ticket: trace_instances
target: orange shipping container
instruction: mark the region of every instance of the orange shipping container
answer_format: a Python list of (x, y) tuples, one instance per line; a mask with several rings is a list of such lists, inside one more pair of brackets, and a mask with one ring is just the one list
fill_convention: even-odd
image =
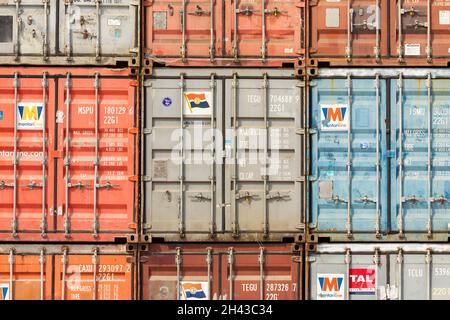
[(213, 0), (180, 0), (176, 1), (162, 0), (148, 0), (144, 2), (145, 17), (144, 21), (145, 45), (146, 57), (168, 65), (193, 66), (205, 66), (213, 64), (215, 66), (281, 66), (285, 63), (296, 64), (304, 53), (304, 16), (305, 2), (300, 0), (235, 0), (231, 1)]
[(66, 246), (50, 245), (28, 245), (18, 244), (13, 246), (7, 245), (0, 245), (0, 299), (6, 300), (134, 300), (135, 263), (133, 254), (126, 252), (125, 245), (103, 245), (99, 246), (83, 245), (70, 245)]
[(128, 129), (135, 127), (135, 87), (131, 86), (127, 70), (89, 69), (78, 69), (0, 68), (0, 240), (97, 241), (110, 241), (134, 232), (135, 212), (136, 185), (128, 179), (136, 173), (136, 138)]

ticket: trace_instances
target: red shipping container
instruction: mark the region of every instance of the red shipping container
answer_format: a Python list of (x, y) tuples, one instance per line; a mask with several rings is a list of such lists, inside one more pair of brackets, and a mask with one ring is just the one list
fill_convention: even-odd
[(147, 252), (141, 252), (141, 295), (143, 300), (178, 300), (202, 300), (206, 299), (233, 300), (300, 300), (302, 296), (302, 253), (300, 245), (285, 244), (151, 244)]
[(104, 245), (100, 246), (82, 245), (28, 245), (18, 244), (13, 247), (9, 245), (0, 245), (0, 292), (2, 300), (134, 300), (135, 262), (133, 253), (126, 254), (125, 245)]
[(136, 231), (131, 229), (135, 220), (136, 185), (128, 179), (136, 173), (136, 137), (129, 133), (129, 129), (135, 127), (135, 87), (131, 86), (128, 70), (41, 68), (0, 68), (0, 176), (0, 240), (34, 240), (111, 241), (118, 237), (123, 237)]
[(145, 15), (144, 24), (145, 41), (144, 45), (146, 57), (167, 65), (192, 66), (281, 66), (285, 63), (298, 64), (300, 56), (304, 54), (304, 16), (305, 2), (300, 0), (287, 0), (283, 1), (269, 0), (236, 0), (232, 1), (206, 0), (189, 1), (147, 0), (144, 4)]

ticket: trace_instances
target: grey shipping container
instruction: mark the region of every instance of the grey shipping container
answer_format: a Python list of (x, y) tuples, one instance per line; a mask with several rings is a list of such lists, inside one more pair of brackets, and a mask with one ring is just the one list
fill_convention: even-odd
[(144, 152), (145, 160), (143, 210), (143, 237), (147, 242), (153, 237), (162, 237), (168, 241), (199, 240), (213, 239), (227, 241), (279, 240), (301, 236), (304, 228), (303, 130), (303, 83), (294, 77), (293, 71), (258, 69), (156, 69), (152, 77), (145, 81), (145, 143)]
[(330, 244), (308, 245), (308, 253), (306, 259), (306, 300), (367, 300), (371, 299), (408, 300), (450, 300), (450, 245), (446, 244), (378, 243), (376, 244)]
[(450, 222), (449, 210), (450, 190), (450, 169), (448, 160), (450, 156), (449, 130), (450, 108), (448, 102), (450, 95), (450, 72), (445, 69), (319, 69), (319, 77), (311, 82), (311, 139), (310, 158), (311, 176), (309, 225), (312, 236), (309, 241), (316, 241), (318, 237), (328, 238), (332, 241), (447, 241)]
[(99, 64), (104, 65), (113, 65), (120, 61), (135, 63), (138, 51), (139, 1), (131, 0), (104, 0), (100, 1), (88, 0), (74, 1), (44, 0), (0, 1), (0, 60), (0, 64), (8, 64), (89, 65)]

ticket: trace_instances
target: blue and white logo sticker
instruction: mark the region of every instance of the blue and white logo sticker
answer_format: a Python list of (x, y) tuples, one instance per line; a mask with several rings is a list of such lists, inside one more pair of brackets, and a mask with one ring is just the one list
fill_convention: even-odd
[(42, 103), (26, 102), (19, 102), (17, 105), (17, 130), (42, 130), (44, 125), (43, 116), (45, 112), (44, 107)]
[(162, 100), (162, 104), (166, 107), (169, 107), (172, 103), (172, 102), (171, 98), (167, 97), (166, 97)]

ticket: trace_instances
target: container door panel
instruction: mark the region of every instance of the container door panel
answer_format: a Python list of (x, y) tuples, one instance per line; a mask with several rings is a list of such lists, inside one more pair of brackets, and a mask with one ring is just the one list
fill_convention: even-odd
[(353, 57), (366, 57), (379, 58), (388, 54), (387, 49), (387, 44), (388, 36), (386, 32), (386, 28), (382, 27), (387, 25), (388, 17), (387, 10), (388, 2), (383, 0), (379, 1), (356, 0), (347, 2), (345, 1), (327, 1), (319, 0), (316, 6), (311, 6), (311, 24), (312, 28), (311, 41), (311, 56), (347, 57), (349, 60)]
[(21, 78), (19, 74), (15, 80), (13, 77), (0, 79), (0, 110), (1, 118), (0, 125), (1, 135), (0, 146), (1, 150), (0, 167), (1, 176), (0, 187), (0, 231), (9, 232), (13, 235), (23, 231), (33, 231), (45, 235), (49, 228), (52, 229), (53, 211), (53, 160), (52, 155), (54, 135), (54, 125), (51, 120), (55, 113), (54, 94), (54, 81), (47, 78)]
[(1, 300), (51, 300), (52, 279), (51, 277), (52, 271), (52, 261), (51, 256), (42, 255), (40, 257), (38, 252), (36, 255), (16, 255), (13, 251), (13, 254), (0, 256), (0, 278)]
[(430, 252), (429, 254), (404, 254), (402, 260), (399, 260), (395, 254), (391, 256), (390, 286), (395, 289), (397, 299), (402, 300), (450, 300), (450, 262), (447, 254), (434, 254)]
[(227, 55), (233, 57), (236, 62), (241, 58), (259, 58), (263, 60), (273, 57), (294, 57), (300, 54), (304, 53), (304, 41), (303, 37), (304, 27), (304, 3), (296, 0), (278, 1), (254, 0), (256, 1), (240, 0), (226, 2), (227, 12), (226, 26), (227, 34)]
[(302, 185), (301, 178), (303, 165), (301, 136), (298, 131), (302, 126), (301, 89), (296, 80), (247, 79), (227, 80), (226, 89), (229, 93), (226, 97), (226, 120), (225, 147), (227, 156), (226, 161), (226, 195), (227, 231), (236, 235), (252, 233), (263, 234), (267, 236), (269, 232), (298, 232), (302, 221)]
[(220, 155), (222, 137), (216, 133), (222, 129), (222, 80), (187, 79), (183, 88), (178, 87), (180, 80), (169, 80), (161, 79), (152, 83), (152, 87), (147, 90), (146, 126), (151, 129), (151, 134), (146, 135), (146, 174), (147, 178), (145, 206), (146, 218), (146, 229), (156, 233), (179, 234), (190, 233), (210, 235), (223, 230), (221, 202), (222, 204), (222, 167)]
[(342, 79), (320, 79), (312, 90), (312, 127), (317, 129), (317, 134), (312, 134), (311, 157), (313, 179), (311, 191), (312, 215), (312, 227), (321, 232), (346, 232), (350, 237), (352, 233), (374, 233), (379, 234), (386, 231), (387, 194), (386, 149), (386, 129), (385, 125), (386, 113), (385, 81), (370, 79), (350, 79), (351, 88), (349, 93), (348, 88), (349, 81)]
[(84, 255), (68, 254), (65, 264), (61, 258), (64, 256), (58, 255), (55, 258), (55, 300), (131, 300), (133, 296), (132, 289), (132, 282), (134, 269), (131, 263), (127, 263), (126, 256), (120, 255), (112, 255), (100, 254), (96, 255), (94, 251), (92, 255)]
[[(395, 151), (396, 161), (391, 161), (391, 200), (393, 212), (392, 221), (395, 230), (402, 232), (427, 232), (431, 237), (433, 232), (447, 232), (449, 224), (450, 174), (448, 160), (450, 156), (448, 124), (450, 120), (450, 109), (448, 102), (450, 81), (446, 79), (434, 79), (429, 82), (427, 79), (404, 79), (392, 83), (391, 122), (392, 133), (391, 140), (391, 145), (396, 147)], [(398, 87), (401, 82), (402, 88)]]
[[(134, 127), (135, 116), (134, 89), (129, 86), (129, 80), (125, 79), (90, 78), (86, 79), (72, 78), (61, 79), (59, 83), (59, 120), (59, 148), (62, 159), (58, 163), (58, 229), (63, 231), (68, 235), (72, 232), (90, 232), (94, 235), (106, 232), (128, 232), (128, 224), (134, 221), (134, 185), (127, 179), (135, 173), (135, 137), (128, 133), (128, 129)], [(70, 87), (66, 86), (69, 80)]]
[(21, 55), (29, 55), (48, 56), (55, 53), (55, 34), (56, 0), (45, 1), (31, 0), (18, 1), (9, 0), (2, 2), (0, 17), (0, 23), (2, 27), (0, 31), (0, 50), (1, 54), (16, 55), (18, 58)]
[(407, 0), (391, 1), (391, 10), (395, 15), (396, 18), (391, 20), (391, 30), (393, 30), (391, 37), (391, 55), (399, 57), (400, 59), (409, 58), (426, 58), (431, 63), (433, 58), (449, 57), (450, 55), (448, 40), (450, 21), (450, 6), (447, 2), (422, 0), (417, 1)]
[(220, 56), (222, 51), (222, 2), (214, 0), (186, 1), (178, 1), (158, 0), (146, 6), (146, 15), (148, 23), (146, 31), (146, 46), (149, 50), (150, 55), (158, 57), (181, 57), (182, 59), (200, 57), (213, 59), (217, 56)]
[(132, 5), (130, 0), (103, 0), (98, 2), (94, 1), (60, 4), (60, 17), (65, 22), (60, 25), (60, 31), (59, 35), (60, 41), (60, 53), (69, 57), (76, 56), (92, 56), (98, 58), (102, 56), (126, 56), (130, 55), (130, 49), (137, 47), (137, 24), (136, 20), (138, 8), (137, 5)]
[[(180, 256), (173, 252), (169, 254), (163, 253), (147, 256), (143, 269), (142, 278), (143, 283), (142, 292), (144, 300), (198, 300), (217, 299), (219, 288), (217, 284), (218, 278), (217, 273), (219, 269), (217, 255), (209, 254), (205, 251), (204, 255), (198, 252), (185, 254), (180, 251)], [(177, 272), (177, 263), (179, 263), (180, 269), (179, 275)], [(209, 269), (210, 274), (208, 274), (208, 265)]]
[(373, 254), (351, 254), (348, 258), (344, 252), (340, 254), (316, 254), (310, 257), (310, 263), (308, 280), (310, 289), (309, 296), (309, 300), (376, 300), (380, 298), (380, 294), (383, 294), (382, 290), (386, 287), (387, 281), (387, 257), (383, 254), (379, 256), (379, 264), (375, 264)]
[[(294, 300), (299, 299), (299, 293), (301, 290), (299, 281), (300, 269), (299, 261), (293, 255), (276, 252), (262, 250), (259, 252), (247, 252), (239, 249), (239, 247), (234, 247), (228, 254), (222, 256), (222, 298), (228, 300)], [(230, 261), (230, 255), (232, 255), (232, 259)]]

